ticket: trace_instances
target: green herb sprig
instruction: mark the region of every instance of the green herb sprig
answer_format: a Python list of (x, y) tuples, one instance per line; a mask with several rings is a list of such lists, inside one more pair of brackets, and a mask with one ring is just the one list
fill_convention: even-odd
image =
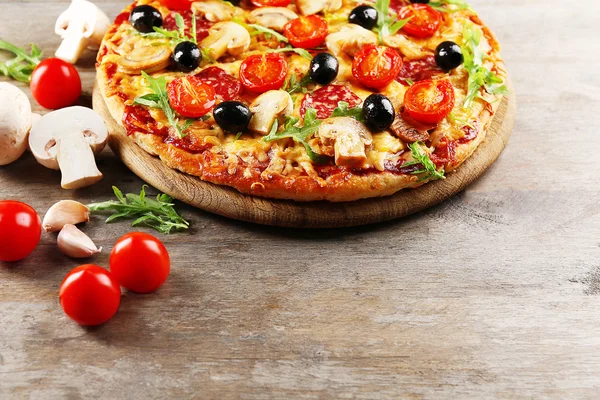
[(113, 186), (113, 191), (118, 200), (91, 204), (88, 206), (92, 213), (113, 212), (105, 222), (108, 223), (123, 219), (135, 219), (132, 223), (133, 227), (141, 225), (147, 226), (165, 234), (170, 234), (174, 230), (187, 230), (190, 226), (189, 222), (179, 215), (174, 208), (173, 198), (165, 194), (161, 194), (157, 195), (156, 200), (146, 197), (146, 185), (144, 185), (139, 195), (133, 194), (128, 194), (124, 195), (117, 187)]
[(293, 52), (309, 60), (313, 59), (312, 55), (307, 50), (299, 48), (295, 48), (291, 46), (287, 46), (285, 47), (271, 50), (270, 52), (275, 53)]
[(385, 37), (395, 35), (405, 24), (409, 22), (412, 17), (402, 20), (398, 20), (395, 13), (390, 13), (389, 6), (390, 8), (390, 0), (376, 0), (374, 7), (378, 13), (378, 19), (377, 24), (374, 30), (378, 35), (380, 45), (382, 43)]
[(187, 129), (195, 122), (189, 118), (185, 123), (181, 124), (179, 118), (177, 118), (176, 113), (169, 103), (167, 91), (167, 82), (164, 76), (154, 79), (145, 72), (142, 72), (142, 76), (148, 83), (149, 87), (153, 93), (147, 94), (139, 97), (134, 100), (134, 104), (140, 105), (152, 108), (161, 109), (164, 113), (168, 120), (170, 125), (175, 129), (179, 138), (185, 137)]
[[(462, 0), (443, 0), (441, 1), (433, 1), (429, 3), (429, 7), (430, 6), (438, 11), (443, 12), (451, 13), (466, 10), (473, 12), (475, 12), (466, 1)], [(453, 5), (458, 6), (455, 8), (448, 8), (447, 5)]]
[(411, 173), (413, 175), (423, 175), (420, 179), (421, 182), (431, 180), (446, 179), (443, 170), (439, 171), (436, 166), (427, 154), (422, 150), (423, 142), (416, 142), (409, 145), (412, 157), (415, 161), (407, 162), (400, 167), (403, 168), (418, 165), (422, 166), (422, 168)]
[(244, 28), (245, 26), (247, 30), (254, 30), (250, 32), (251, 36), (256, 36), (262, 34), (264, 34), (267, 39), (274, 37), (279, 41), (285, 43), (289, 43), (289, 40), (285, 36), (274, 30), (263, 26), (258, 24), (243, 24)]
[[(314, 152), (308, 141), (318, 131), (322, 121), (317, 118), (317, 113), (315, 109), (311, 108), (306, 111), (302, 126), (298, 125), (300, 119), (296, 117), (287, 117), (284, 124), (283, 129), (279, 132), (279, 124), (276, 120), (270, 132), (270, 134), (262, 139), (267, 142), (290, 138), (304, 146), (310, 159), (317, 164), (323, 164), (329, 162), (330, 158), (321, 154)], [(354, 118), (360, 121), (364, 121), (362, 114), (363, 109), (360, 107), (349, 108), (348, 102), (339, 102), (331, 117), (349, 117)]]
[(507, 95), (509, 92), (503, 80), (488, 69), (483, 65), (485, 54), (479, 47), (482, 32), (470, 23), (465, 23), (463, 30), (463, 42), (461, 47), (464, 58), (464, 68), (469, 72), (468, 85), (468, 89), (463, 108), (468, 108), (475, 98), (481, 98), (480, 90), (483, 86), (488, 93), (495, 94)]
[(290, 94), (303, 93), (307, 93), (308, 89), (307, 86), (314, 82), (308, 73), (299, 80), (297, 74), (292, 74), (289, 78), (284, 85), (284, 90)]
[(0, 62), (0, 74), (24, 83), (29, 83), (34, 69), (41, 62), (42, 52), (35, 44), (31, 44), (29, 54), (26, 50), (4, 40), (0, 40), (0, 49), (15, 54), (14, 58), (4, 62)]
[(148, 33), (140, 33), (141, 36), (154, 39), (167, 39), (173, 47), (184, 41), (190, 41), (197, 44), (197, 25), (195, 15), (192, 16), (191, 27), (189, 37), (185, 32), (186, 28), (184, 19), (181, 14), (177, 13), (174, 15), (176, 24), (178, 29), (172, 31), (159, 27), (154, 27), (154, 32)]

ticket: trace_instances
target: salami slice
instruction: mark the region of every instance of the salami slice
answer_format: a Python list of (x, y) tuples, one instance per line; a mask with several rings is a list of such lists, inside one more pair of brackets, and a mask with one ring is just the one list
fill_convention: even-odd
[(219, 67), (210, 67), (203, 70), (195, 76), (200, 79), (205, 83), (214, 88), (217, 97), (224, 101), (229, 101), (235, 99), (240, 94), (242, 87), (241, 82)]
[[(197, 42), (201, 41), (209, 35), (208, 30), (212, 27), (213, 23), (204, 19), (202, 16), (196, 16), (196, 20)], [(175, 17), (176, 13), (172, 12), (164, 18), (163, 24), (163, 28), (170, 31), (174, 31), (178, 29)], [(184, 21), (185, 27), (185, 34), (189, 36), (191, 34), (192, 20), (193, 14), (191, 10), (188, 10), (181, 13)]]
[(408, 85), (408, 79), (412, 80), (414, 83), (422, 80), (429, 79), (437, 75), (445, 73), (436, 65), (435, 56), (430, 56), (420, 60), (408, 60), (404, 62), (396, 80), (404, 85)]
[(362, 99), (352, 92), (351, 89), (344, 85), (329, 85), (315, 91), (315, 92), (306, 94), (301, 104), (300, 113), (304, 118), (307, 109), (314, 108), (317, 112), (317, 119), (325, 119), (330, 117), (333, 112), (338, 106), (339, 101), (348, 103), (350, 108), (358, 106), (362, 103)]

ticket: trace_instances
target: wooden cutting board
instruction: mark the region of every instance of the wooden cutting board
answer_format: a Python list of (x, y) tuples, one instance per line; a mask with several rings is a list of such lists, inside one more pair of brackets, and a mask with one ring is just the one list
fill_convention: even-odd
[(483, 174), (494, 163), (505, 147), (512, 132), (516, 110), (516, 102), (512, 89), (510, 97), (505, 97), (492, 121), (490, 130), (485, 140), (473, 155), (455, 172), (448, 175), (447, 179), (429, 183), (417, 189), (404, 190), (388, 197), (364, 200), (348, 203), (331, 203), (325, 202), (297, 203), (292, 201), (272, 200), (244, 195), (233, 189), (205, 182), (200, 179), (166, 167), (159, 159), (148, 154), (126, 135), (125, 131), (111, 116), (99, 90), (95, 88), (93, 96), (93, 107), (105, 120), (110, 134), (109, 145), (126, 166), (142, 179), (157, 189), (181, 201), (206, 211), (239, 220), (274, 226), (304, 228), (333, 228), (365, 225), (400, 218), (420, 211), (444, 201), (463, 190)]

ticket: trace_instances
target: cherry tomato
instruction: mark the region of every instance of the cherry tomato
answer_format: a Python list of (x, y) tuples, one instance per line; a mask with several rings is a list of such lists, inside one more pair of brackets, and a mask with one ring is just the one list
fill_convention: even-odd
[(28, 205), (17, 201), (0, 201), (0, 261), (9, 262), (13, 262), (21, 260), (30, 255), (37, 246), (41, 237), (41, 221), (36, 211)]
[(150, 293), (155, 291), (162, 286), (169, 276), (170, 270), (170, 259), (167, 249), (161, 241), (153, 236), (145, 233), (135, 232), (126, 235), (117, 241), (110, 255), (110, 269), (119, 283), (128, 290), (138, 293)]
[(369, 88), (378, 89), (382, 88), (390, 84), (398, 75), (403, 63), (401, 57), (396, 50), (386, 47), (370, 44), (362, 47), (356, 55), (353, 62), (353, 75), (360, 83)]
[(163, 5), (171, 10), (176, 11), (185, 11), (191, 9), (191, 6), (193, 2), (198, 0), (159, 0)]
[(452, 110), (455, 104), (455, 98), (454, 89), (451, 83), (447, 80), (425, 80), (416, 83), (407, 90), (404, 99), (404, 106), (409, 115), (419, 122), (437, 124), (447, 116)]
[(207, 114), (214, 106), (216, 102), (216, 95), (215, 90), (200, 79), (193, 76), (186, 76), (181, 78), (177, 78), (168, 84), (168, 97), (170, 103), (177, 113), (184, 117), (193, 118), (199, 118)]
[(67, 275), (61, 285), (59, 295), (60, 303), (64, 311), (69, 317), (80, 325), (89, 326), (101, 325), (111, 319), (116, 313), (120, 305), (121, 297), (121, 290), (119, 285), (110, 272), (96, 265), (88, 264), (76, 268)]
[(412, 18), (403, 26), (402, 31), (416, 38), (427, 38), (433, 36), (440, 26), (442, 19), (441, 13), (426, 4), (411, 4), (400, 9), (399, 16), (402, 19)]
[(250, 0), (252, 4), (258, 7), (265, 7), (269, 6), (274, 7), (286, 7), (291, 4), (292, 0)]
[(267, 54), (249, 56), (241, 65), (240, 70), (240, 79), (243, 86), (248, 91), (259, 94), (264, 93), (270, 90), (277, 90), (281, 88), (287, 75), (288, 67), (286, 60), (280, 54), (272, 53)]
[(40, 63), (32, 73), (30, 87), (33, 96), (40, 105), (49, 109), (58, 109), (70, 106), (76, 103), (80, 96), (82, 88), (80, 76), (74, 66), (58, 58), (48, 58)]
[(284, 28), (284, 33), (287, 38), (294, 47), (309, 49), (320, 46), (325, 40), (328, 34), (328, 24), (323, 18), (317, 15), (312, 15), (305, 17), (300, 17), (287, 23)]

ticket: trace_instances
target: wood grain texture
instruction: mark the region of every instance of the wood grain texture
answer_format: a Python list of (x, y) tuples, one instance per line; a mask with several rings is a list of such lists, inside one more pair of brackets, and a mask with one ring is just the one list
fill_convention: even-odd
[(413, 214), (440, 203), (463, 190), (488, 170), (505, 148), (512, 133), (516, 109), (514, 90), (502, 102), (490, 125), (486, 138), (474, 154), (455, 172), (448, 175), (447, 179), (429, 183), (417, 189), (401, 191), (392, 196), (344, 203), (315, 202), (305, 203), (272, 200), (245, 195), (233, 189), (212, 184), (172, 169), (163, 164), (158, 158), (150, 155), (138, 146), (112, 117), (101, 94), (100, 90), (96, 87), (93, 94), (93, 107), (104, 119), (110, 133), (109, 144), (111, 148), (124, 164), (139, 177), (154, 187), (185, 203), (219, 215), (239, 220), (273, 226), (303, 228), (333, 228), (359, 226), (393, 220)]
[[(573, 2), (554, 0), (471, 0), (473, 6), (498, 35), (517, 95), (518, 111), (513, 135), (504, 153), (483, 177), (447, 202), (402, 220), (358, 228), (317, 231), (266, 227), (234, 221), (185, 206), (179, 207), (194, 226), (189, 234), (161, 236), (173, 256), (172, 276), (162, 289), (149, 297), (125, 293), (120, 311), (112, 322), (97, 329), (83, 329), (71, 323), (58, 305), (58, 287), (69, 270), (80, 264), (57, 253), (54, 235), (45, 235), (34, 255), (17, 265), (0, 265), (0, 399), (164, 399), (168, 398), (247, 399), (597, 399), (600, 392), (600, 177), (600, 112), (600, 53), (596, 51), (600, 3), (592, 0)], [(98, 157), (105, 179), (96, 186), (75, 192), (61, 191), (59, 173), (39, 167), (30, 155), (0, 170), (0, 199), (13, 198), (28, 202), (42, 214), (56, 201), (68, 197), (87, 203), (108, 200), (113, 183), (129, 193), (140, 189), (142, 182), (107, 149)], [(59, 43), (50, 33), (55, 19), (68, 1), (0, 1), (0, 37), (22, 45), (36, 41), (50, 55)], [(82, 228), (106, 251), (89, 261), (106, 266), (115, 239), (132, 229), (125, 223), (106, 226), (98, 217)], [(91, 95), (94, 78), (91, 52), (79, 66), (86, 92)], [(97, 1), (113, 17), (126, 2)]]

